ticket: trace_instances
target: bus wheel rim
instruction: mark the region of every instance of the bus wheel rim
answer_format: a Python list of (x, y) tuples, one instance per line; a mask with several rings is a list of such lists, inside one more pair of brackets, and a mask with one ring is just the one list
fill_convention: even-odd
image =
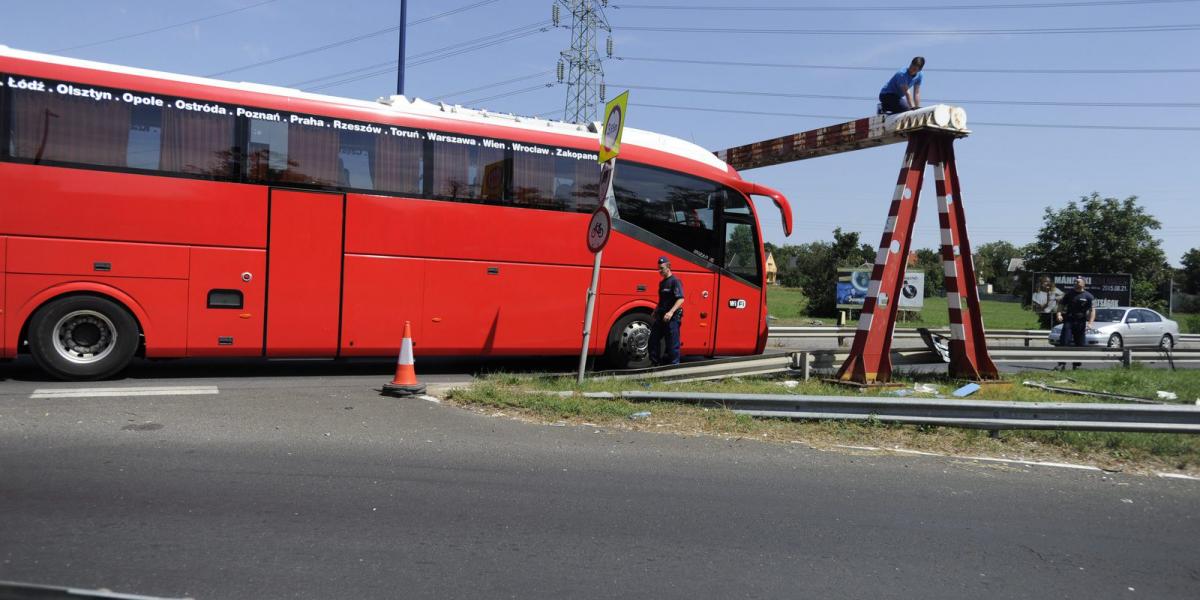
[(92, 310), (76, 310), (62, 317), (55, 326), (52, 333), (53, 347), (60, 357), (75, 364), (91, 364), (102, 360), (115, 350), (117, 339), (117, 329), (107, 316)]
[(627, 356), (636, 361), (645, 359), (649, 353), (649, 341), (650, 329), (646, 323), (641, 321), (631, 321), (621, 333), (621, 349)]

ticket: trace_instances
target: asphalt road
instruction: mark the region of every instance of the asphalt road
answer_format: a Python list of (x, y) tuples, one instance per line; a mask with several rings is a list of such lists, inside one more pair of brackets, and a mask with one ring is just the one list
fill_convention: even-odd
[[(366, 373), (326, 366), (321, 374), (287, 375), (287, 367), (259, 366), (239, 376), (191, 377), (175, 371), (154, 379), (154, 365), (126, 380), (81, 385), (31, 381), (24, 370), (1, 367), (0, 434), (0, 579), (86, 587), (171, 597), (220, 598), (543, 598), (1196, 598), (1200, 589), (1200, 482), (1054, 468), (1001, 466), (945, 458), (825, 452), (803, 446), (528, 424), (423, 401), (380, 398), (381, 365)], [(101, 397), (89, 391), (67, 398), (61, 390), (150, 386), (217, 391), (200, 395)], [(32, 398), (36, 390), (61, 397)]]

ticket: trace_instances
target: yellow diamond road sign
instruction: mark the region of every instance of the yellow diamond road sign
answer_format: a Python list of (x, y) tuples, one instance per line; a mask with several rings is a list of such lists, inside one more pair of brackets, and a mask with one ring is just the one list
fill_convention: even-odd
[(619, 154), (621, 138), (626, 117), (628, 97), (629, 92), (625, 91), (607, 103), (600, 141), (600, 150), (598, 160), (602, 163), (614, 158)]

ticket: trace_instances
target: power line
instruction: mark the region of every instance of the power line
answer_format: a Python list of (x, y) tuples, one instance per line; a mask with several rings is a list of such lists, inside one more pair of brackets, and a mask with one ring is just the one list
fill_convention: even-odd
[[(1081, 107), (1161, 108), (1200, 108), (1200, 102), (1107, 102), (1071, 101), (1000, 100), (931, 99), (930, 99), (931, 102), (970, 105), (1066, 106)], [(730, 90), (621, 84), (613, 83), (614, 87), (659, 91), (745, 96), (840, 100), (863, 100), (874, 101), (877, 97), (794, 93), (741, 90), (734, 89)]]
[[(215, 77), (235, 72), (272, 64), (342, 46), (397, 31), (401, 28), (397, 25), (359, 35), (335, 42), (299, 51), (293, 53), (206, 75), (206, 77)], [(448, 16), (497, 2), (499, 0), (481, 0), (481, 1), (410, 22), (409, 27), (415, 26)]]
[[(549, 21), (542, 21), (495, 33), (442, 47), (437, 49), (410, 55), (406, 61), (406, 66), (414, 66), (430, 62), (427, 58), (489, 40), (528, 31), (532, 28), (534, 33), (545, 31)], [(391, 60), (349, 70), (326, 75), (294, 83), (288, 84), (289, 87), (300, 87), (338, 77), (360, 73), (374, 69), (385, 68), (389, 70), (394, 70), (398, 60)], [(379, 73), (373, 73), (362, 78), (375, 77)]]
[[(635, 57), (623, 56), (613, 58), (619, 61), (654, 62), (659, 63), (692, 64), (714, 66), (780, 68), (795, 69), (868, 71), (879, 72), (893, 72), (897, 70), (895, 66), (889, 67), (833, 65), (739, 61), (729, 61), (651, 57)], [(940, 73), (1028, 74), (1159, 74), (1200, 73), (1200, 68), (1159, 68), (1115, 69), (1041, 69), (1019, 68), (946, 68), (925, 68), (925, 72)]]
[[(985, 126), (1063, 129), (1119, 130), (1138, 131), (1170, 131), (1187, 132), (1200, 131), (1200, 126), (1132, 126), (1088, 124), (1047, 124), (986, 122), (972, 121), (968, 124), (972, 127), (981, 125)], [(785, 117), (814, 118), (847, 121), (861, 118), (861, 114), (857, 116), (835, 115), (821, 115), (749, 110), (642, 103), (631, 103), (633, 106), (673, 110), (682, 110), (728, 114), (740, 114), (764, 116)]]
[(464, 103), (466, 106), (476, 105), (482, 102), (506, 97), (530, 92), (541, 89), (546, 89), (554, 87), (555, 83), (546, 83), (503, 93), (485, 97), (473, 99)]
[(826, 5), (820, 6), (745, 6), (735, 5), (713, 6), (645, 4), (614, 4), (613, 9), (642, 10), (702, 11), (740, 11), (791, 12), (903, 12), (926, 11), (978, 10), (1042, 9), (1055, 8), (1081, 8), (1157, 4), (1170, 4), (1194, 2), (1198, 0), (1101, 0), (1097, 1), (1020, 3), (994, 4), (957, 4), (916, 6), (896, 4), (890, 5), (855, 6)]
[[(446, 47), (437, 51), (431, 51), (414, 57), (426, 56), (426, 58), (406, 62), (409, 68), (479, 50), (544, 32), (549, 31), (548, 22), (541, 27), (480, 43), (468, 42), (461, 43)], [(388, 68), (322, 84), (308, 89), (312, 91), (320, 90), (374, 77), (393, 72), (397, 61), (390, 61)], [(339, 76), (347, 73), (343, 72), (322, 77), (309, 81), (312, 82)], [(468, 43), (475, 44), (450, 51), (445, 50), (462, 46)], [(494, 35), (476, 39), (486, 39), (495, 37)], [(354, 71), (361, 71), (365, 69), (357, 69)]]
[(428, 97), (432, 99), (439, 99), (448, 98), (469, 93), (501, 86), (550, 74), (554, 72), (552, 69), (510, 79), (490, 83), (468, 89), (451, 93), (435, 94)]
[(638, 31), (670, 33), (742, 34), (793, 35), (831, 36), (839, 35), (903, 36), (946, 35), (968, 36), (975, 35), (1050, 35), (1073, 34), (1136, 33), (1158, 33), (1182, 31), (1192, 31), (1200, 29), (1200, 24), (1169, 24), (1165, 25), (1142, 25), (1120, 26), (1031, 28), (932, 30), (869, 30), (817, 29), (766, 29), (744, 28), (680, 27), (654, 26), (620, 26), (612, 29), (622, 31)]
[(243, 7), (185, 21), (138, 32), (107, 39), (64, 48), (57, 49), (50, 51), (56, 53), (94, 46), (151, 34), (212, 19), (248, 10), (278, 1), (276, 0), (266, 0), (261, 2)]

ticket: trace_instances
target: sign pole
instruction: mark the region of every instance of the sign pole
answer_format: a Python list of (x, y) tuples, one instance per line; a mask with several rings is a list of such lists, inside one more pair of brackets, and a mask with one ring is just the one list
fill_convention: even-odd
[(593, 318), (595, 298), (599, 280), (602, 251), (595, 253), (594, 257), (590, 287), (587, 292), (585, 317), (583, 335), (583, 344), (580, 358), (577, 383), (582, 383), (584, 379)]
[(616, 163), (625, 118), (628, 96), (627, 90), (606, 105), (604, 126), (601, 132), (599, 159), (601, 166), (601, 175), (598, 187), (598, 206), (591, 217), (586, 234), (587, 246), (594, 256), (591, 280), (587, 293), (582, 345), (577, 380), (577, 384), (582, 384), (585, 375), (587, 358), (589, 350), (594, 309), (598, 286), (603, 249), (607, 243), (612, 227), (610, 210), (615, 210), (616, 206), (613, 183)]

